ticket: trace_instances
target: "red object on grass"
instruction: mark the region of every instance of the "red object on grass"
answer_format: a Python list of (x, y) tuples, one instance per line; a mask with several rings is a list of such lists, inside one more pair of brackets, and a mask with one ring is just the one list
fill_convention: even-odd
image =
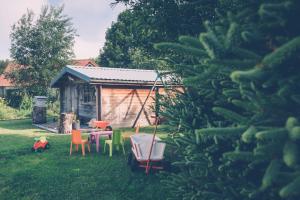
[(47, 141), (41, 140), (37, 140), (34, 144), (32, 148), (32, 151), (39, 152), (44, 151), (42, 150), (49, 149), (50, 147), (50, 145), (48, 141), (46, 140)]

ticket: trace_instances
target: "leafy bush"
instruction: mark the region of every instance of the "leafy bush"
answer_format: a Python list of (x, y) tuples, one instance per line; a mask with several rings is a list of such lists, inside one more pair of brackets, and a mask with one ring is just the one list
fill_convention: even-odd
[(47, 115), (55, 117), (58, 117), (60, 112), (60, 104), (59, 100), (57, 100), (53, 102), (49, 102), (48, 104), (47, 111)]
[(15, 109), (8, 106), (7, 103), (4, 98), (0, 98), (0, 120), (9, 119), (13, 119), (17, 118), (18, 114), (18, 110)]
[(8, 90), (7, 93), (6, 99), (8, 103), (8, 105), (14, 108), (19, 108), (22, 102), (22, 97), (24, 94), (24, 92), (20, 89), (11, 89), (13, 90)]

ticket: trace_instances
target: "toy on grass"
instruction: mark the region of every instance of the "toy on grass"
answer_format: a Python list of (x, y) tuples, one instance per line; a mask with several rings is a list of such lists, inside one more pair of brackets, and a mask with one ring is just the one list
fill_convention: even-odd
[(45, 136), (41, 136), (40, 138), (34, 138), (35, 142), (32, 148), (32, 151), (37, 152), (41, 152), (46, 149), (49, 149), (50, 147), (50, 145)]

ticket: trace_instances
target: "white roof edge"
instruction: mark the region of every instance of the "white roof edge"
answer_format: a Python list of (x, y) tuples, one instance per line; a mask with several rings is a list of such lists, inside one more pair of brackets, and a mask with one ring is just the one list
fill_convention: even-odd
[[(97, 68), (101, 68), (103, 70), (120, 70), (124, 71), (122, 70), (127, 71), (143, 71), (148, 72), (146, 71), (151, 72), (156, 72), (156, 70), (146, 69), (135, 69), (129, 68), (113, 67), (96, 67)], [(69, 65), (67, 65), (68, 67), (73, 68), (84, 68), (82, 67), (89, 69), (95, 69), (95, 67), (81, 66)]]

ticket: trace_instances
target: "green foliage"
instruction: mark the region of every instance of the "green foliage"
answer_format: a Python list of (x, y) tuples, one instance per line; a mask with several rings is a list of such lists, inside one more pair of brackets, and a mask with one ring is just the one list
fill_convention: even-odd
[(284, 187), (280, 190), (280, 196), (283, 198), (287, 198), (291, 197), (298, 196), (300, 193), (298, 189), (300, 184), (300, 178), (299, 175), (296, 179)]
[(281, 162), (279, 160), (275, 159), (276, 160), (272, 160), (267, 168), (262, 180), (262, 184), (260, 189), (263, 190), (273, 185), (272, 184), (277, 181), (279, 170), (280, 172)]
[(32, 111), (33, 105), (33, 98), (29, 96), (29, 95), (25, 93), (26, 94), (22, 97), (22, 101), (20, 107), (21, 110)]
[(8, 72), (7, 76), (13, 81), (15, 85), (19, 86), (27, 90), (30, 95), (43, 95), (47, 94), (49, 86), (51, 80), (68, 61), (73, 56), (73, 52), (72, 48), (74, 43), (75, 31), (69, 18), (66, 17), (63, 13), (63, 7), (43, 7), (40, 16), (34, 21), (34, 13), (30, 11), (23, 15), (17, 23), (13, 25), (10, 37), (11, 39), (11, 49), (10, 47), (11, 57), (20, 65), (18, 68)]
[(198, 38), (181, 37), (177, 43), (167, 41), (154, 45), (157, 49), (164, 52), (168, 56), (163, 58), (166, 64), (163, 68), (172, 72), (174, 76), (180, 77), (185, 87), (185, 94), (177, 94), (176, 99), (166, 98), (166, 103), (162, 103), (162, 114), (168, 118), (169, 124), (173, 129), (172, 139), (177, 154), (174, 165), (178, 167), (178, 172), (166, 176), (166, 187), (175, 193), (169, 199), (258, 199), (262, 200), (273, 199), (298, 199), (300, 195), (297, 188), (299, 181), (300, 126), (298, 122), (300, 111), (299, 91), (300, 87), (300, 78), (298, 66), (300, 62), (299, 51), (299, 44), (300, 26), (296, 19), (300, 18), (300, 2), (295, 0), (251, 1), (221, 0), (217, 2), (228, 10), (217, 10), (215, 19), (213, 23), (209, 21), (204, 23), (205, 30), (200, 33)]
[(8, 106), (5, 100), (6, 99), (0, 98), (0, 119), (10, 119), (14, 118), (14, 116), (16, 112), (17, 111), (13, 109)]
[(59, 117), (60, 111), (60, 104), (59, 100), (57, 100), (53, 102), (49, 102), (48, 104), (47, 111), (47, 115), (53, 116), (55, 117)]
[[(153, 44), (164, 41), (173, 42), (181, 35), (191, 35), (195, 36), (205, 27), (201, 25), (201, 21), (210, 20), (214, 20), (213, 10), (217, 7), (217, 0), (205, 1), (192, 0), (188, 1), (166, 0), (151, 0), (153, 1), (137, 0), (130, 1), (124, 0), (115, 0), (115, 3), (121, 3), (127, 5), (127, 9), (118, 16), (118, 20), (106, 31), (106, 41), (104, 46), (99, 55), (99, 64), (103, 66), (116, 67), (141, 68), (153, 69), (155, 65), (152, 60), (160, 56), (161, 52), (159, 53), (153, 48)], [(182, 43), (188, 43), (187, 38), (182, 38)], [(141, 56), (137, 58), (137, 52)], [(142, 57), (143, 62), (139, 63)]]
[(25, 112), (22, 110), (16, 109), (9, 106), (7, 102), (4, 98), (0, 98), (0, 120), (16, 119), (20, 119), (24, 118), (29, 117), (28, 114), (30, 115), (31, 113), (31, 111), (27, 112)]
[(0, 74), (2, 74), (6, 66), (8, 65), (9, 61), (10, 60), (0, 60)]

